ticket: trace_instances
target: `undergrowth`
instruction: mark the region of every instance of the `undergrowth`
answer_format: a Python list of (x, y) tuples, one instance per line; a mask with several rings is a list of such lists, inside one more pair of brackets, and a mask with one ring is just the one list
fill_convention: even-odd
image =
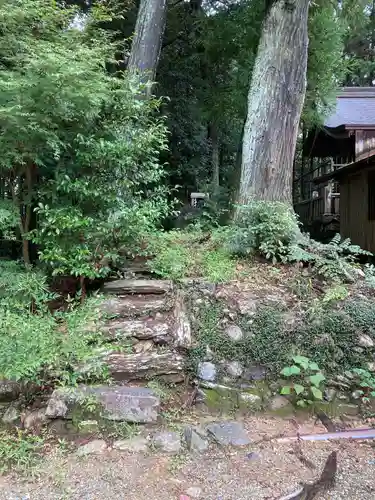
[(40, 437), (28, 434), (20, 430), (16, 430), (13, 432), (4, 431), (0, 431), (0, 472), (3, 473), (10, 471), (22, 472), (36, 465), (41, 457), (41, 453), (44, 442), (42, 438)]
[(150, 270), (158, 276), (171, 279), (177, 281), (185, 278), (198, 276), (206, 278), (209, 282), (218, 283), (228, 281), (234, 278), (236, 271), (236, 263), (229, 251), (225, 247), (226, 230), (217, 229), (210, 232), (204, 231), (201, 226), (195, 225), (184, 231), (175, 230), (168, 232), (163, 232), (155, 234), (148, 243), (146, 254), (153, 256), (148, 263)]
[[(54, 296), (48, 291), (46, 278), (40, 271), (26, 270), (14, 263), (2, 262), (0, 266), (0, 377), (25, 382), (32, 381), (38, 383), (58, 383), (72, 385), (88, 377), (101, 380), (105, 375), (105, 368), (100, 360), (100, 352), (104, 345), (98, 333), (92, 331), (87, 325), (92, 324), (98, 316), (97, 307), (98, 299), (89, 298), (84, 305), (77, 307), (71, 303), (67, 311), (51, 313), (46, 302)], [(80, 368), (90, 360), (90, 366), (84, 374)]]

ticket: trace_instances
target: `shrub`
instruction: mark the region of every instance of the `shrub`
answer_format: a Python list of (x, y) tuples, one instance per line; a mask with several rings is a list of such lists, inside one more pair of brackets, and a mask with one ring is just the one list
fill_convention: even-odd
[[(81, 377), (91, 376), (100, 378), (106, 375), (104, 367), (100, 360), (101, 349), (105, 344), (95, 328), (91, 329), (87, 326), (95, 322), (98, 317), (97, 298), (91, 298), (82, 307), (72, 308), (68, 311), (53, 314), (49, 312), (46, 303), (51, 297), (47, 285), (46, 277), (39, 271), (25, 269), (15, 263), (3, 262), (0, 267), (0, 377), (22, 381), (49, 382), (75, 383)], [(79, 367), (89, 361), (91, 362), (91, 371), (82, 375)]]
[(298, 221), (296, 216), (289, 206), (279, 202), (254, 201), (247, 205), (242, 207), (234, 226), (234, 230), (229, 242), (230, 249), (237, 255), (247, 256), (257, 254), (261, 255), (273, 262), (280, 261), (287, 261), (291, 246), (297, 243), (299, 234), (299, 230)]
[(228, 281), (235, 276), (235, 263), (228, 250), (223, 247), (227, 237), (227, 231), (220, 228), (209, 233), (202, 230), (201, 225), (194, 225), (183, 231), (176, 230), (167, 232), (159, 232), (150, 237), (145, 252), (152, 257), (148, 263), (149, 269), (154, 273), (162, 277), (172, 279), (176, 281), (189, 277), (203, 277), (214, 283)]

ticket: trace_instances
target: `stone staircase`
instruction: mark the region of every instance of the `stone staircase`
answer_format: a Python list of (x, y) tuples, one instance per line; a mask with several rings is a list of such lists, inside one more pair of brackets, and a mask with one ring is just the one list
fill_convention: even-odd
[(101, 329), (117, 346), (127, 345), (127, 352), (122, 352), (117, 348), (107, 354), (105, 360), (114, 379), (120, 383), (126, 383), (134, 381), (149, 380), (156, 377), (164, 381), (177, 383), (184, 381), (184, 360), (183, 351), (191, 346), (191, 330), (184, 304), (182, 292), (174, 289), (172, 282), (160, 280), (145, 280), (121, 279), (104, 284), (103, 291), (108, 297), (101, 306), (105, 320)]

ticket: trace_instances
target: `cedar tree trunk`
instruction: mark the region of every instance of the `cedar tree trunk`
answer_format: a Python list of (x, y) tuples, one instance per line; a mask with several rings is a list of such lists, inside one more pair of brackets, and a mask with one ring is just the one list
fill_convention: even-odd
[(293, 162), (300, 118), (305, 97), (308, 44), (308, 14), (309, 0), (273, 0), (266, 14), (248, 96), (248, 111), (243, 140), (241, 174), (238, 201), (239, 205), (247, 204), (251, 199), (292, 203), (292, 186)]
[(167, 8), (167, 0), (141, 0), (138, 13), (128, 66), (128, 70), (132, 72), (136, 72), (144, 74), (144, 81), (153, 81), (155, 77), (161, 49), (161, 44), (165, 27)]

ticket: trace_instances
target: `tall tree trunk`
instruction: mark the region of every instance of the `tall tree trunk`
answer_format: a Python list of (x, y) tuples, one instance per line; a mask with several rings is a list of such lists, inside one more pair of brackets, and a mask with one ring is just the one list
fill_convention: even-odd
[(252, 199), (292, 202), (292, 188), (293, 162), (299, 125), (306, 89), (306, 81), (308, 42), (308, 31), (307, 27), (309, 0), (273, 0), (266, 13), (248, 97), (248, 111), (243, 140), (241, 174), (238, 204), (246, 204)]
[(161, 45), (165, 27), (167, 8), (167, 0), (141, 0), (138, 13), (128, 66), (128, 71), (141, 73), (145, 82), (154, 80), (160, 55)]

